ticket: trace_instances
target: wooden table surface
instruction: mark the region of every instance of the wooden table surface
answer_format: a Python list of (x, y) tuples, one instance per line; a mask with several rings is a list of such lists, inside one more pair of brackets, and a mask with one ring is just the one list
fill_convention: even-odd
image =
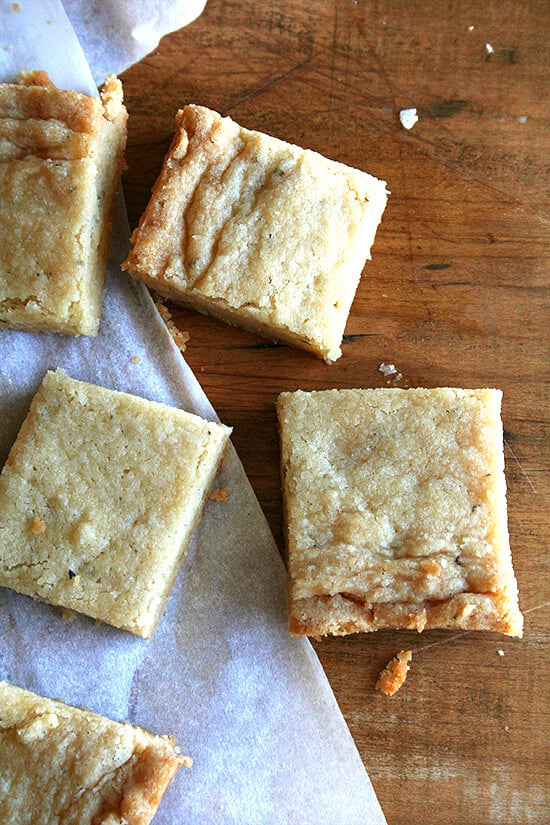
[[(380, 632), (314, 642), (390, 825), (550, 823), (550, 765), (548, 628), (550, 624), (548, 374), (550, 352), (548, 282), (550, 249), (549, 154), (550, 5), (547, 0), (429, 1), (367, 0), (210, 0), (203, 15), (188, 27), (165, 38), (155, 52), (122, 76), (130, 115), (125, 194), (132, 228), (137, 224), (171, 138), (176, 108), (190, 102), (204, 104), (240, 122), (385, 178), (392, 193), (349, 317), (342, 359), (329, 366), (307, 353), (279, 345), (170, 304), (177, 326), (191, 335), (185, 357), (223, 421), (234, 427), (234, 443), (280, 546), (283, 538), (274, 401), (280, 391), (334, 387), (421, 386), (501, 387), (502, 391), (511, 543), (526, 626), (523, 640), (470, 632)], [(373, 690), (378, 671), (399, 649), (413, 648), (412, 666), (406, 684), (394, 698), (387, 698)], [(400, 109), (416, 106), (420, 121), (408, 132), (399, 124)], [(392, 362), (402, 377), (386, 378), (378, 367)]]

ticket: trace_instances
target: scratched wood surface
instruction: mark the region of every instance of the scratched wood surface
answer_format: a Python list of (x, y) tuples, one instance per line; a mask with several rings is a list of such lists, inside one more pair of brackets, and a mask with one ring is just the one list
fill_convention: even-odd
[[(548, 378), (549, 338), (548, 263), (550, 255), (549, 154), (550, 7), (547, 0), (484, 2), (269, 0), (209, 0), (205, 13), (189, 27), (165, 38), (155, 52), (123, 76), (130, 119), (125, 193), (132, 227), (137, 224), (171, 138), (175, 109), (188, 102), (205, 104), (241, 122), (370, 172), (388, 181), (392, 194), (349, 319), (343, 357), (330, 367), (306, 353), (281, 346), (171, 305), (174, 321), (191, 336), (185, 356), (222, 419), (234, 427), (234, 441), (277, 540), (283, 546), (274, 399), (281, 390), (356, 386), (497, 386), (502, 388), (511, 542), (526, 623), (522, 642), (490, 634), (382, 632), (314, 643), (391, 825), (550, 822), (550, 764), (548, 627), (550, 623)], [(413, 649), (412, 668), (404, 688), (392, 699), (376, 694), (374, 684), (380, 668), (403, 646)], [(406, 107), (418, 108), (419, 122), (408, 132), (399, 124), (398, 111)], [(378, 370), (381, 363), (393, 363), (402, 377), (387, 378)]]

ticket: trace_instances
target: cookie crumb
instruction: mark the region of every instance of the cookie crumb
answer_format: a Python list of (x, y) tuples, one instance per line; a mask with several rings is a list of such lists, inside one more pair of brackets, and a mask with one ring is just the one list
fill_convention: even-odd
[(228, 501), (229, 496), (227, 487), (223, 487), (212, 491), (209, 496), (210, 499), (215, 501), (222, 502)]
[(498, 649), (497, 652), (498, 655), (502, 657), (502, 656), (506, 655), (504, 653), (504, 650), (500, 649)]
[(131, 358), (130, 361), (132, 364), (136, 364), (140, 363), (141, 359), (137, 356), (135, 356)]
[(490, 43), (486, 43), (485, 46), (486, 51), (488, 56), (494, 53), (494, 49), (492, 45)]
[(376, 689), (388, 696), (392, 696), (399, 690), (406, 680), (407, 674), (410, 668), (409, 663), (412, 657), (412, 650), (401, 650), (396, 655), (381, 672), (376, 683)]
[[(402, 373), (398, 372), (394, 364), (387, 364), (383, 362), (379, 366), (378, 370), (384, 374), (387, 377), (393, 378), (394, 380), (398, 381), (402, 379)], [(386, 383), (390, 383), (389, 379)]]
[(405, 129), (410, 130), (419, 120), (416, 108), (408, 108), (400, 111), (399, 116), (401, 124)]
[(175, 323), (173, 322), (170, 310), (159, 300), (155, 300), (155, 305), (169, 332), (176, 345), (181, 353), (185, 352), (186, 346), (190, 339), (190, 336), (188, 332), (179, 330)]

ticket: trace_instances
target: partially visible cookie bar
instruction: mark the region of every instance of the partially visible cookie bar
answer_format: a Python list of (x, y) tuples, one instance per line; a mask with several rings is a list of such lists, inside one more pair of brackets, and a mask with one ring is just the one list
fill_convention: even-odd
[(156, 626), (224, 452), (231, 429), (186, 412), (137, 397), (78, 381), (60, 373), (48, 372), (37, 393), (0, 477), (0, 585), (87, 615), (149, 639)]
[(148, 206), (132, 239), (133, 248), (122, 267), (157, 291), (195, 309), (256, 332), (311, 351), (328, 361), (337, 360), (349, 310), (387, 200), (386, 184), (368, 174), (264, 134), (248, 130), (210, 110), (197, 106), (188, 106), (177, 114), (175, 136)]
[(294, 635), (342, 634), (386, 628), (454, 628), (496, 631), (521, 637), (522, 622), (508, 539), (502, 427), (500, 416), (501, 391), (488, 389), (387, 389), (283, 393), (278, 400), (289, 579), (289, 622)]
[(190, 758), (180, 756), (171, 737), (154, 735), (143, 728), (113, 721), (90, 711), (43, 697), (5, 682), (0, 682), (0, 821), (5, 825), (123, 825), (148, 825), (154, 816), (165, 791), (179, 767), (192, 764)]
[(22, 73), (19, 84), (0, 84), (0, 325), (22, 330), (56, 332), (74, 335), (95, 335), (98, 331), (113, 212), (123, 164), (127, 113), (122, 101), (122, 85), (116, 77), (107, 78), (100, 97), (96, 98), (56, 88), (44, 72)]

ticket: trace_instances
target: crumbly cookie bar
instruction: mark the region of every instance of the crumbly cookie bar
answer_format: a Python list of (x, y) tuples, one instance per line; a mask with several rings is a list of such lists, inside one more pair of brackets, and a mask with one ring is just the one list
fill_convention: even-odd
[(148, 638), (153, 633), (224, 452), (231, 429), (186, 412), (137, 397), (78, 381), (60, 373), (49, 372), (37, 393), (0, 477), (0, 585), (84, 614)]
[(148, 825), (156, 812), (164, 792), (180, 766), (192, 764), (190, 758), (180, 756), (171, 737), (154, 735), (143, 728), (113, 721), (90, 711), (43, 697), (5, 682), (0, 682), (0, 819), (3, 825), (99, 825)]
[(502, 431), (500, 415), (501, 391), (486, 390), (438, 389), (365, 389), (283, 393), (278, 399), (289, 578), (289, 611), (291, 632), (297, 635), (343, 634), (386, 628), (443, 628), (486, 629), (521, 637), (522, 624), (508, 538)]
[(115, 200), (123, 164), (127, 114), (122, 101), (122, 86), (116, 77), (107, 77), (100, 98), (95, 98), (56, 88), (44, 72), (23, 73), (18, 84), (0, 84), (0, 311), (0, 325), (22, 330), (94, 335), (98, 333), (105, 272)]
[(337, 360), (349, 310), (387, 200), (385, 183), (365, 173), (261, 133), (244, 129), (235, 122), (203, 107), (187, 106), (176, 118), (177, 131), (148, 206), (132, 239), (133, 248), (122, 267), (157, 291), (195, 309), (278, 340), (307, 349), (329, 361)]

